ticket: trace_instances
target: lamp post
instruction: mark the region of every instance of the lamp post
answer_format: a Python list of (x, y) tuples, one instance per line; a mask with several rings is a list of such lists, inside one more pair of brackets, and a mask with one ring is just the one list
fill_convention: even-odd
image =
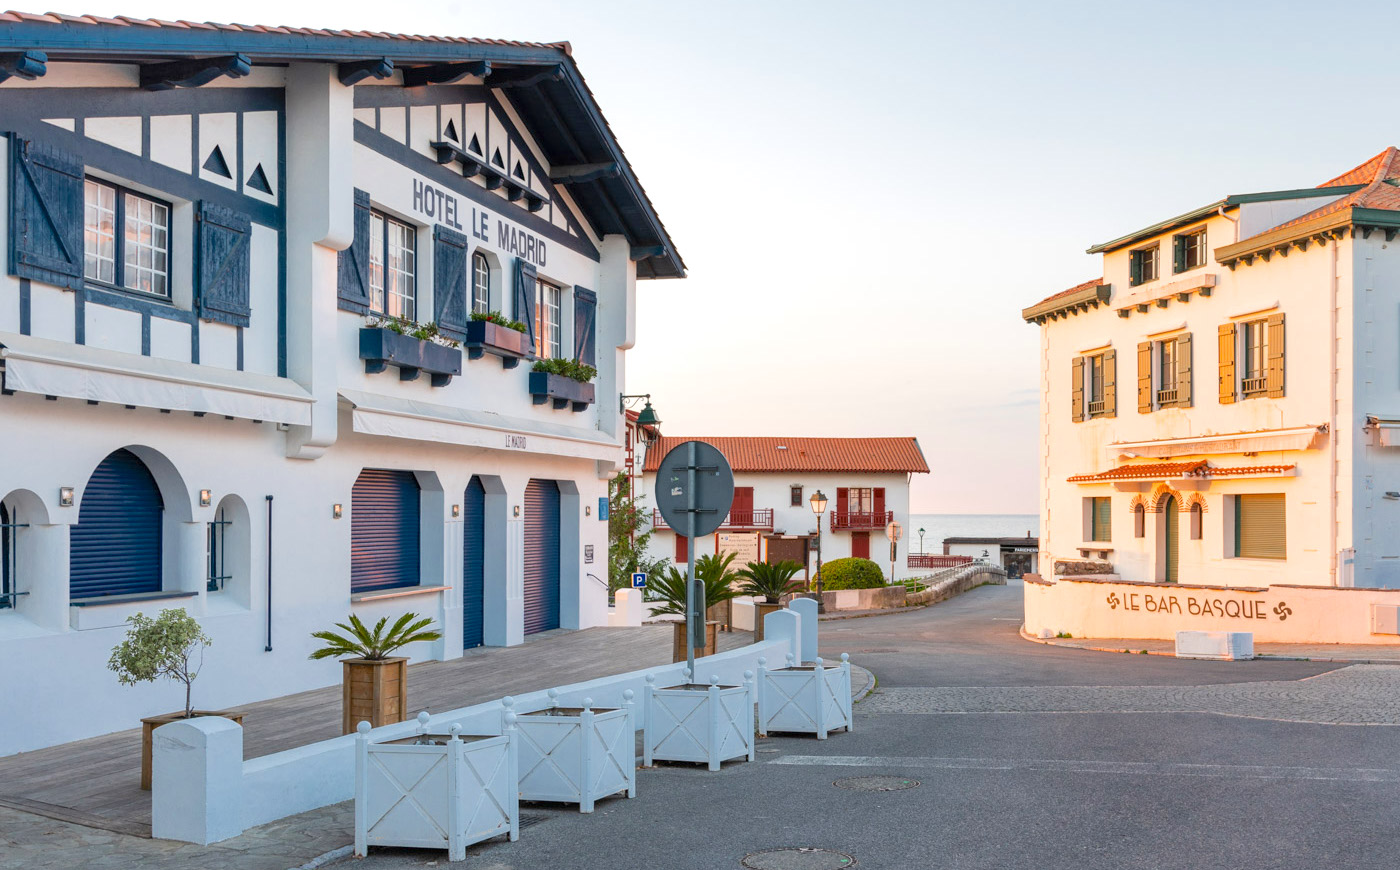
[(822, 516), (828, 505), (828, 498), (818, 489), (810, 498), (810, 505), (816, 517), (817, 553), (817, 588), (816, 597), (818, 605), (818, 613), (824, 613), (821, 549), (821, 524)]
[(925, 529), (921, 527), (918, 529), (918, 533), (920, 542), (920, 547), (919, 552), (922, 557), (923, 553), (924, 555), (923, 540), (925, 533)]

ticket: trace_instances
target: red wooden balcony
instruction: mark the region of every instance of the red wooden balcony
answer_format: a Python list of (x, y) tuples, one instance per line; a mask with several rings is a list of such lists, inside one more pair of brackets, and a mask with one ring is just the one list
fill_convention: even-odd
[[(726, 517), (720, 529), (735, 530), (764, 530), (771, 531), (773, 527), (773, 509), (732, 509)], [(653, 509), (652, 528), (659, 530), (671, 530), (659, 510)]]
[(877, 512), (860, 512), (832, 510), (830, 517), (830, 525), (831, 531), (851, 530), (857, 531), (884, 530), (887, 524), (893, 520), (893, 511)]
[(915, 568), (926, 569), (945, 569), (970, 564), (974, 561), (973, 557), (964, 555), (918, 554), (910, 553), (908, 557), (908, 566), (911, 570)]

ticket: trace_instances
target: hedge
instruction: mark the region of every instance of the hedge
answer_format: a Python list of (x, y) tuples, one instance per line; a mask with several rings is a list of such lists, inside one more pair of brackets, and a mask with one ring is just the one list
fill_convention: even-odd
[(824, 563), (821, 570), (822, 588), (827, 591), (834, 590), (878, 588), (886, 585), (881, 568), (872, 560), (856, 557), (847, 557)]

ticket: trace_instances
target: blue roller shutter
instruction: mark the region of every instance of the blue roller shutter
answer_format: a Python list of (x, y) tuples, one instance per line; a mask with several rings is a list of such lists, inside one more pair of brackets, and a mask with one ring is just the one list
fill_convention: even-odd
[(485, 492), (482, 483), (474, 475), (465, 491), (463, 505), (463, 577), (462, 588), (463, 610), (463, 648), (473, 648), (484, 644), (484, 542)]
[(596, 367), (596, 293), (581, 287), (575, 287), (575, 357), (581, 363)]
[(128, 450), (118, 450), (104, 459), (94, 471), (83, 490), (78, 524), (70, 529), (70, 597), (78, 599), (136, 593), (156, 592), (162, 590), (162, 536), (163, 502), (154, 479), (143, 462)]
[(361, 473), (352, 490), (352, 552), (351, 591), (355, 593), (418, 585), (420, 568), (420, 490), (413, 472), (365, 468)]
[(560, 495), (557, 483), (550, 481), (530, 480), (525, 495), (524, 548), (524, 634), (530, 634), (560, 627)]

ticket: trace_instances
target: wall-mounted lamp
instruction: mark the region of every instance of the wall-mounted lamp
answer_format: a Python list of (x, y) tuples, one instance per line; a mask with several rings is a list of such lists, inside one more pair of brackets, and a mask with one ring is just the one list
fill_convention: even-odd
[(454, 519), (460, 517), (461, 507), (459, 504), (453, 504), (451, 510), (451, 515)]
[(1400, 500), (1400, 492), (1394, 491), (1386, 491), (1384, 497), (1389, 500)]
[(585, 516), (591, 516), (591, 505), (585, 505)]
[(513, 517), (519, 518), (521, 514), (521, 508), (518, 504), (513, 507)]
[(341, 519), (343, 515), (343, 508), (341, 503), (335, 503), (332, 508), (332, 515), (333, 519)]
[(201, 489), (200, 491), (199, 502), (201, 507), (209, 507), (212, 503), (212, 491), (209, 489)]
[(59, 488), (59, 505), (63, 507), (71, 507), (74, 503), (74, 488), (70, 486), (65, 486)]

